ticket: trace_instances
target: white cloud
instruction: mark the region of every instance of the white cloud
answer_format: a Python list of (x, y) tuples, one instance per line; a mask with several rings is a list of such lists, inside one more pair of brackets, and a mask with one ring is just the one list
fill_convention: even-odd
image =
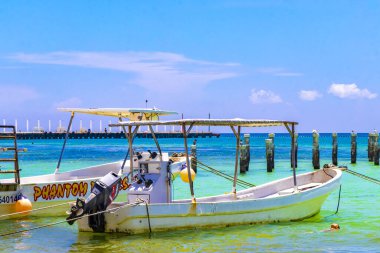
[(318, 91), (314, 90), (301, 90), (298, 94), (300, 99), (308, 101), (313, 101), (317, 99), (318, 98), (322, 97), (322, 93), (321, 95)]
[(39, 93), (34, 89), (30, 87), (25, 86), (7, 85), (0, 85), (0, 91), (1, 97), (0, 102), (0, 106), (8, 108), (12, 108), (12, 106), (21, 104), (32, 101), (40, 97)]
[(255, 70), (259, 73), (275, 76), (290, 77), (294, 77), (303, 76), (303, 74), (302, 73), (289, 71), (283, 68), (259, 68)]
[(355, 84), (332, 84), (327, 92), (341, 98), (348, 98), (352, 99), (361, 98), (373, 99), (377, 97), (377, 94), (371, 92), (367, 89), (359, 89), (357, 85)]
[(238, 74), (235, 69), (240, 64), (232, 63), (218, 63), (191, 59), (179, 54), (163, 52), (122, 52), (118, 53), (104, 52), (53, 52), (41, 54), (32, 54), (20, 53), (10, 56), (10, 58), (21, 62), (43, 64), (52, 64), (104, 69), (126, 72), (135, 74), (130, 82), (141, 86), (152, 91), (157, 91), (166, 92), (169, 90), (177, 90), (193, 88), (195, 86), (201, 86), (213, 81), (236, 77)]
[(82, 104), (82, 100), (76, 97), (72, 97), (62, 101), (53, 104), (54, 109), (59, 108), (71, 108), (80, 107)]
[(269, 90), (258, 90), (252, 89), (251, 92), (250, 99), (253, 104), (268, 104), (281, 103), (282, 101), (281, 97), (278, 95)]

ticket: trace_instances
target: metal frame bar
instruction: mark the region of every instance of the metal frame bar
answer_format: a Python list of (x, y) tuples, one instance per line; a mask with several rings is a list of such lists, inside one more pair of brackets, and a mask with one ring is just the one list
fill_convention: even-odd
[(132, 126), (128, 126), (128, 134), (129, 150), (130, 155), (131, 153), (130, 160), (130, 173), (132, 179), (133, 176), (133, 148), (132, 143), (133, 139), (132, 134)]
[[(126, 139), (128, 139), (128, 137), (126, 129), (124, 125), (121, 126), (124, 132)], [(122, 122), (122, 118), (123, 117), (119, 116), (119, 122)]]
[[(290, 134), (292, 134), (292, 131), (289, 127), (288, 123), (284, 123), (284, 127), (285, 126), (289, 133)], [(293, 125), (293, 124), (292, 123), (292, 125)]]
[(189, 134), (195, 123), (194, 121), (189, 127), (187, 131), (186, 130), (186, 135), (190, 135)]
[(18, 154), (17, 137), (17, 130), (15, 126), (13, 126), (12, 128), (13, 130), (14, 138), (14, 142), (15, 154), (14, 152), (15, 163), (14, 165), (16, 173), (15, 174), (15, 180), (16, 184), (20, 185), (20, 172), (19, 163)]
[(63, 155), (67, 141), (70, 131), (72, 123), (75, 113), (73, 112), (72, 111), (71, 115), (68, 127), (67, 126), (67, 130), (66, 132), (64, 141), (60, 155), (58, 163), (55, 171), (54, 174), (58, 173), (59, 171), (60, 166)]
[[(238, 135), (235, 129), (231, 124), (230, 127), (232, 130), (236, 138), (238, 138)], [(240, 126), (239, 125), (239, 127), (240, 127)]]
[(237, 175), (239, 159), (240, 141), (240, 134), (241, 128), (239, 125), (236, 133), (235, 128), (234, 130), (233, 126), (230, 127), (233, 129), (236, 139), (236, 147), (235, 164), (234, 176), (232, 192), (234, 194), (236, 194), (236, 189)]
[(190, 164), (188, 151), (187, 136), (186, 125), (184, 124), (182, 124), (182, 131), (184, 138), (185, 151), (186, 157), (186, 161), (188, 176), (189, 183), (191, 196), (192, 200), (192, 203), (196, 203), (196, 200), (194, 195), (193, 182), (191, 178)]
[(154, 131), (153, 132), (153, 128), (150, 124), (149, 126), (149, 130), (150, 128), (151, 133), (156, 145), (160, 155), (160, 160), (162, 163), (162, 152), (159, 144)]
[[(129, 148), (124, 159), (120, 170), (123, 175), (123, 171), (127, 160), (130, 153), (130, 152)], [(133, 142), (136, 136), (137, 132), (139, 128), (139, 126), (136, 126), (133, 132), (132, 137), (133, 135), (132, 139), (132, 143)], [(130, 140), (129, 139), (129, 134), (128, 136), (127, 132), (125, 132), (126, 134), (126, 139)]]
[(291, 137), (292, 153), (292, 160), (294, 161), (292, 165), (293, 174), (293, 178), (295, 191), (298, 190), (297, 187), (297, 183), (295, 167), (295, 126), (293, 122), (291, 130)]

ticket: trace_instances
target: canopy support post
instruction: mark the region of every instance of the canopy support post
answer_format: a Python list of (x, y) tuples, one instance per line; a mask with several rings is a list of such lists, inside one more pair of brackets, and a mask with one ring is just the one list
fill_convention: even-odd
[(150, 125), (149, 124), (149, 128), (151, 132), (153, 138), (155, 142), (155, 143), (160, 155), (160, 159), (162, 162), (162, 153), (159, 143), (157, 139), (154, 131), (152, 126)]
[[(292, 123), (291, 133), (292, 155), (292, 160), (295, 161), (295, 128), (294, 123)], [(297, 187), (296, 173), (295, 168), (295, 162), (292, 165), (293, 174), (294, 186), (294, 190), (296, 191), (298, 190)]]
[[(121, 126), (125, 135), (126, 139), (128, 139), (128, 137), (125, 126), (123, 125)], [(122, 118), (123, 117), (119, 116), (119, 123), (122, 122)]]
[[(128, 149), (127, 153), (124, 159), (120, 170), (123, 175), (123, 169), (124, 171), (125, 164), (130, 153), (130, 149)], [(133, 132), (132, 143), (135, 138), (137, 134), (137, 132), (139, 128), (139, 126), (136, 126)], [(127, 132), (124, 133), (126, 133), (126, 137), (129, 141), (129, 134), (128, 136)], [(125, 126), (124, 127), (125, 129)]]
[(56, 169), (54, 173), (55, 174), (57, 174), (59, 171), (60, 166), (64, 151), (69, 134), (71, 127), (72, 123), (75, 113), (73, 112), (72, 111), (68, 127), (67, 128), (64, 141), (60, 155)]
[(234, 176), (232, 192), (234, 194), (236, 194), (236, 189), (238, 166), (239, 158), (240, 140), (240, 136), (241, 126), (238, 126), (238, 128), (237, 133), (233, 126), (231, 126), (231, 128), (233, 131), (235, 135), (236, 139), (236, 147), (235, 164)]
[(128, 134), (129, 150), (129, 154), (131, 154), (130, 157), (130, 173), (132, 179), (133, 177), (133, 148), (132, 143), (133, 139), (132, 132), (132, 126), (128, 126)]
[(182, 125), (182, 131), (184, 138), (185, 151), (186, 157), (186, 165), (188, 174), (188, 178), (189, 182), (190, 190), (192, 201), (192, 203), (196, 203), (196, 200), (194, 196), (193, 182), (191, 178), (189, 157), (188, 151), (187, 134), (186, 127), (185, 123), (183, 124)]

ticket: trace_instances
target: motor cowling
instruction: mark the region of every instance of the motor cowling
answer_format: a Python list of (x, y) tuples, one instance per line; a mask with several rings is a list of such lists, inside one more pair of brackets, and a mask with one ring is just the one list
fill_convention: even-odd
[(105, 224), (104, 213), (95, 214), (100, 212), (105, 211), (117, 196), (120, 190), (121, 186), (121, 178), (116, 174), (111, 172), (102, 178), (97, 180), (92, 188), (91, 193), (87, 199), (82, 198), (78, 198), (75, 205), (67, 212), (69, 215), (66, 219), (71, 226), (77, 219), (87, 214), (94, 214), (88, 217), (89, 226), (93, 229), (94, 232), (105, 232)]

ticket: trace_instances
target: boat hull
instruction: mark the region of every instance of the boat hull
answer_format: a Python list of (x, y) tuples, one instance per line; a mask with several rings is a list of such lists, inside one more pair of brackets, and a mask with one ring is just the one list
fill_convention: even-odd
[[(0, 219), (17, 218), (26, 214), (14, 215), (16, 211), (16, 202), (21, 196), (29, 199), (32, 205), (33, 211), (28, 213), (28, 216), (65, 216), (70, 207), (69, 203), (74, 203), (78, 197), (88, 197), (95, 182), (110, 172), (119, 173), (123, 161), (109, 163), (61, 173), (21, 178), (21, 184), (17, 186), (17, 191), (0, 191)], [(129, 180), (127, 176), (129, 171), (129, 160), (127, 160), (124, 173), (121, 177), (121, 189), (124, 193), (129, 186)], [(185, 161), (182, 159), (172, 164), (173, 175), (177, 175), (179, 169)], [(126, 194), (120, 194), (115, 200), (119, 202), (123, 202), (127, 200)], [(6, 183), (11, 180), (2, 180), (0, 183)]]
[[(120, 203), (114, 204), (109, 207), (113, 212), (105, 213), (106, 226), (105, 227), (105, 232), (121, 232), (131, 234), (147, 233), (151, 230), (154, 232), (171, 230), (210, 227), (217, 227), (244, 224), (267, 223), (291, 221), (301, 220), (316, 215), (320, 210), (323, 203), (331, 192), (335, 190), (340, 184), (341, 171), (337, 171), (335, 177), (331, 180), (316, 187), (302, 191), (298, 191), (284, 195), (272, 194), (259, 198), (243, 199), (237, 199), (244, 194), (239, 193), (221, 197), (222, 201), (218, 200), (219, 197), (214, 197), (215, 201), (208, 201), (207, 197), (204, 200), (200, 199), (195, 203), (188, 202), (176, 203), (150, 204), (127, 205)], [(261, 188), (267, 191), (270, 187), (274, 189), (280, 187), (282, 191), (289, 186), (290, 178), (263, 185)], [(80, 231), (92, 231), (88, 224), (88, 218), (84, 218), (78, 221), (78, 227)], [(241, 192), (246, 195), (250, 189)], [(147, 206), (149, 212), (149, 221), (148, 219)], [(255, 193), (253, 187), (251, 190)]]

